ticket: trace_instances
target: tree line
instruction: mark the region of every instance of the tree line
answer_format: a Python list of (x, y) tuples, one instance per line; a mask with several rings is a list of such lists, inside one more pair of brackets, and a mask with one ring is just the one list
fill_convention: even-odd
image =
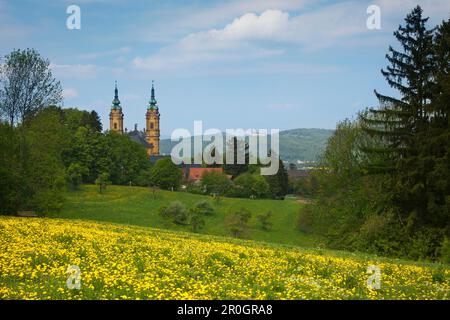
[(386, 58), (389, 66), (380, 71), (390, 86), (396, 91), (396, 96), (390, 96), (374, 91), (380, 106), (362, 110), (355, 121), (346, 120), (338, 124), (335, 133), (330, 139), (323, 157), (321, 170), (316, 170), (314, 176), (318, 184), (315, 189), (317, 203), (300, 212), (298, 224), (299, 229), (306, 232), (316, 232), (327, 236), (330, 245), (337, 248), (368, 251), (385, 255), (399, 256), (417, 259), (440, 259), (446, 261), (450, 258), (450, 138), (449, 121), (450, 99), (450, 20), (444, 21), (436, 28), (429, 28), (421, 8), (417, 5), (394, 34), (399, 46), (398, 50), (390, 46)]
[(32, 49), (22, 50), (18, 49), (5, 56), (0, 72), (0, 214), (14, 214), (20, 211), (34, 211), (42, 213), (61, 208), (64, 198), (64, 193), (67, 188), (75, 189), (82, 183), (94, 183), (100, 179), (116, 184), (144, 184), (150, 166), (144, 147), (124, 136), (110, 132), (103, 133), (101, 121), (95, 111), (89, 112), (71, 108), (65, 109), (55, 106), (62, 101), (62, 89), (60, 83), (53, 78), (49, 61)]
[[(228, 147), (233, 153), (233, 164), (227, 164), (225, 160), (225, 155), (222, 155), (223, 159), (222, 164), (202, 165), (205, 167), (222, 168), (224, 172), (205, 172), (199, 181), (186, 181), (188, 191), (192, 193), (239, 198), (249, 198), (258, 199), (262, 198), (283, 199), (288, 192), (289, 184), (287, 171), (282, 160), (278, 158), (279, 164), (279, 169), (277, 173), (273, 175), (262, 176), (260, 171), (262, 166), (259, 160), (254, 164), (250, 164), (250, 160), (249, 145), (244, 138), (234, 137), (227, 142)], [(238, 163), (239, 153), (243, 151), (243, 164)], [(213, 158), (217, 151), (214, 149), (210, 151)]]

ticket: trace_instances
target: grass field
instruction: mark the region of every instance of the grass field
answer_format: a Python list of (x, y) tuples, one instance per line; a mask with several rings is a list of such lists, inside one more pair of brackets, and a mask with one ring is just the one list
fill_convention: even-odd
[[(300, 232), (295, 229), (297, 215), (301, 205), (294, 199), (282, 201), (276, 200), (257, 200), (224, 198), (218, 203), (208, 196), (197, 195), (183, 192), (157, 191), (155, 196), (148, 188), (115, 186), (109, 186), (104, 194), (100, 194), (97, 187), (90, 185), (86, 185), (79, 191), (68, 193), (66, 204), (62, 212), (48, 215), (52, 217), (101, 221), (140, 226), (168, 229), (178, 231), (190, 231), (189, 227), (177, 225), (161, 217), (158, 212), (159, 208), (177, 200), (183, 202), (188, 208), (202, 200), (210, 200), (216, 212), (213, 216), (205, 217), (206, 227), (200, 232), (211, 235), (228, 236), (229, 232), (225, 220), (226, 216), (243, 207), (252, 212), (249, 235), (250, 239), (269, 242), (303, 246), (314, 246), (319, 243), (318, 239)], [(273, 211), (273, 229), (265, 232), (260, 226), (257, 215), (269, 211)]]
[[(450, 269), (439, 265), (411, 263), (385, 259), (369, 258), (358, 255), (341, 255), (325, 251), (239, 240), (227, 238), (95, 222), (57, 219), (0, 217), (0, 299), (449, 299), (450, 285)], [(67, 268), (74, 264), (80, 268), (80, 291), (67, 288)], [(381, 281), (379, 290), (367, 287), (367, 267), (374, 265), (380, 269)]]

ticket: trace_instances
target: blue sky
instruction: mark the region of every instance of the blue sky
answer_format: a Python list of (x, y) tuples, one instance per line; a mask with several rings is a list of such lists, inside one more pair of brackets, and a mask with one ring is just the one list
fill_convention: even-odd
[[(421, 4), (432, 26), (450, 16), (450, 0), (411, 0), (334, 1), (316, 0), (230, 0), (224, 1), (202, 0), (134, 0), (46, 0), (0, 0), (0, 56), (16, 48), (32, 47), (51, 60), (54, 75), (61, 81), (65, 90), (64, 106), (98, 111), (106, 129), (108, 125), (108, 114), (114, 92), (114, 81), (118, 80), (120, 97), (125, 115), (125, 126), (131, 130), (136, 122), (143, 129), (147, 103), (150, 97), (151, 81), (155, 79), (157, 99), (160, 105), (162, 134), (167, 137), (175, 128), (186, 128), (193, 131), (193, 120), (203, 120), (205, 128), (277, 128), (282, 129), (301, 128), (334, 128), (337, 121), (353, 116), (364, 107), (377, 105), (372, 90), (391, 93), (379, 71), (386, 65), (385, 55), (390, 44), (395, 45), (392, 33), (415, 5)], [(367, 7), (373, 3), (381, 8), (381, 30), (370, 30), (366, 27)], [(66, 29), (67, 7), (73, 3), (81, 8), (81, 30)]]

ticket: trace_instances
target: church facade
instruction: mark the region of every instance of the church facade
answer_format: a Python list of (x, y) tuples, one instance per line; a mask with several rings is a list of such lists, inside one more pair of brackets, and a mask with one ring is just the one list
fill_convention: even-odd
[(124, 116), (119, 98), (117, 83), (116, 82), (115, 91), (115, 95), (112, 104), (110, 114), (110, 130), (122, 134), (126, 134), (133, 140), (142, 144), (146, 147), (148, 156), (153, 157), (160, 155), (160, 116), (159, 107), (155, 97), (155, 90), (154, 85), (152, 82), (151, 96), (145, 116), (146, 116), (146, 127), (144, 133), (138, 132), (136, 124), (134, 131), (128, 133), (126, 129), (124, 130), (123, 119), (124, 121)]

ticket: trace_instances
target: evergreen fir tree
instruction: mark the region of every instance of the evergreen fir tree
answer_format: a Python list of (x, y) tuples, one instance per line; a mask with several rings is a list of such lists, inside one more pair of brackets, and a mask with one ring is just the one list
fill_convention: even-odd
[(386, 57), (390, 64), (386, 69), (381, 71), (390, 86), (399, 92), (400, 98), (387, 96), (374, 91), (380, 103), (380, 109), (370, 109), (368, 115), (361, 115), (364, 130), (371, 135), (380, 138), (380, 147), (365, 148), (365, 152), (385, 154), (385, 162), (373, 164), (371, 172), (390, 172), (396, 169), (396, 160), (400, 157), (408, 156), (417, 152), (413, 135), (424, 126), (429, 115), (429, 107), (433, 82), (432, 82), (433, 60), (432, 49), (433, 31), (426, 28), (427, 18), (422, 18), (422, 9), (418, 6), (405, 18), (405, 26), (400, 26), (394, 35), (402, 47), (402, 51), (398, 51), (391, 47)]
[(374, 91), (380, 103), (380, 109), (370, 109), (369, 112), (361, 115), (363, 129), (380, 142), (378, 146), (363, 149), (368, 154), (378, 154), (384, 157), (372, 157), (381, 160), (369, 166), (369, 173), (390, 173), (390, 191), (395, 207), (408, 216), (408, 224), (412, 228), (426, 224), (441, 226), (448, 211), (448, 176), (449, 168), (448, 150), (449, 143), (448, 128), (449, 88), (449, 59), (448, 24), (443, 23), (437, 31), (427, 29), (426, 25), (428, 18), (422, 18), (422, 9), (418, 6), (405, 18), (405, 25), (400, 27), (394, 34), (401, 45), (403, 51), (398, 51), (390, 47), (387, 57), (390, 64), (382, 73), (391, 87), (398, 91), (399, 98), (382, 95)]
[(427, 222), (440, 227), (447, 225), (448, 230), (450, 230), (450, 124), (449, 114), (450, 108), (450, 20), (443, 22), (438, 28), (434, 40), (434, 59), (435, 65), (433, 77), (435, 83), (431, 105), (429, 129), (421, 134), (420, 139), (422, 141), (420, 151), (420, 157), (425, 165), (426, 181), (427, 189), (425, 194), (426, 198)]

